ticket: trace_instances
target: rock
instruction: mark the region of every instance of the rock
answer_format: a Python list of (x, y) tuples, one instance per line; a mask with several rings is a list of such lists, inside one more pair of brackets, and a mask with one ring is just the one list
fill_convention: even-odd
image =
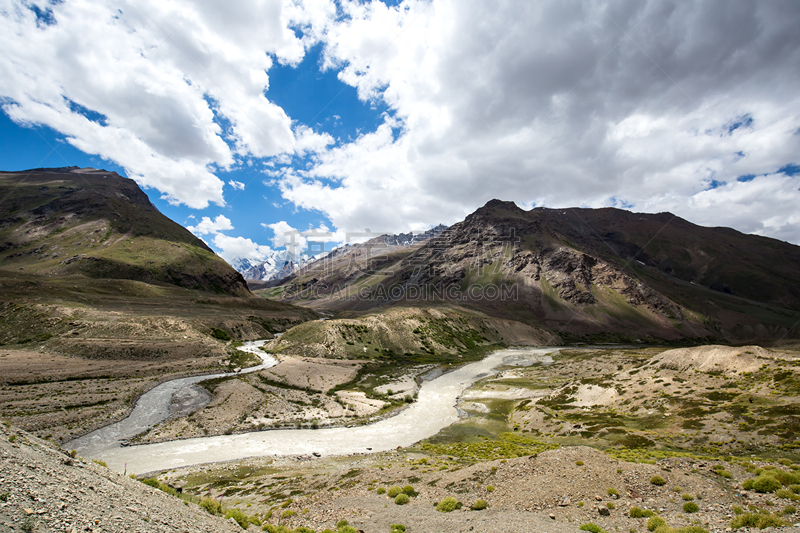
[(610, 511), (607, 506), (602, 506), (598, 508), (598, 511), (599, 515), (604, 516), (610, 516)]
[(595, 497), (596, 502), (597, 501), (601, 501), (604, 499), (601, 496), (597, 495)]
[(553, 520), (557, 519), (556, 518), (555, 514), (551, 513), (550, 512), (549, 517)]
[(571, 501), (570, 498), (565, 496), (559, 504), (559, 506), (564, 507), (571, 505)]
[(34, 514), (34, 510), (29, 508), (23, 508), (23, 513), (24, 511), (26, 515), (30, 515)]

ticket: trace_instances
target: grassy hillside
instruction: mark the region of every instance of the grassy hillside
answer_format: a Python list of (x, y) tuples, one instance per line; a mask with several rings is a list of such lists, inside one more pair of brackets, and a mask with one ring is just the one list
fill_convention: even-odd
[(249, 296), (249, 292), (242, 277), (190, 232), (161, 214), (132, 180), (104, 171), (89, 169), (66, 168), (0, 173), (0, 268), (41, 274), (53, 277), (80, 275), (92, 278), (110, 278), (136, 280), (151, 283), (163, 283), (222, 294)]

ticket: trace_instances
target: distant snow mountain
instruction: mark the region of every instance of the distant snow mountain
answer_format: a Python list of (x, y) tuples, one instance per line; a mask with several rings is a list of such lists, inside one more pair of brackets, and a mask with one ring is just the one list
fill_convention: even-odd
[[(310, 262), (329, 254), (325, 253), (312, 257), (304, 255), (295, 258), (286, 250), (276, 250), (261, 261), (257, 261), (246, 258), (234, 258), (229, 263), (234, 269), (241, 273), (245, 280), (252, 281), (276, 281), (287, 277), (296, 272)], [(382, 242), (385, 240), (387, 246), (406, 246), (423, 242), (442, 233), (448, 227), (441, 224), (424, 232), (416, 233), (386, 234), (376, 238)]]

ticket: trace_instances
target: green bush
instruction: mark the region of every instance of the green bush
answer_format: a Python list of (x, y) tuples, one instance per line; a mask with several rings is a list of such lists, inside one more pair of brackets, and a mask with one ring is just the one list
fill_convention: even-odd
[(683, 504), (683, 511), (687, 513), (695, 513), (699, 510), (699, 506), (696, 503), (692, 502), (687, 502)]
[(638, 507), (633, 507), (630, 509), (629, 516), (632, 518), (648, 518), (654, 516), (654, 512), (650, 510), (645, 510)]
[(485, 500), (483, 499), (479, 499), (475, 501), (475, 502), (471, 507), (472, 510), (482, 510), (487, 508), (489, 503)]
[(395, 504), (399, 505), (403, 505), (409, 503), (410, 499), (408, 495), (404, 493), (400, 493), (395, 497), (394, 502)]
[(349, 525), (349, 523), (347, 520), (343, 519), (339, 521), (338, 521), (336, 526), (338, 530), (338, 528), (342, 528)]
[(244, 529), (248, 528), (250, 524), (249, 518), (244, 512), (239, 509), (234, 508), (226, 511), (224, 515), (224, 519), (228, 520), (232, 518), (236, 521), (238, 525)]
[(108, 468), (108, 466), (106, 462), (102, 460), (93, 460), (91, 461), (97, 464), (106, 468)]
[(790, 487), (789, 488), (792, 492), (796, 494), (800, 494), (800, 484), (792, 484), (788, 486)]
[(588, 531), (592, 533), (606, 533), (605, 530), (604, 530), (595, 524), (591, 523), (585, 523), (587, 524), (582, 524), (579, 528), (579, 530), (584, 531)]
[(212, 336), (217, 339), (227, 341), (231, 340), (231, 336), (225, 331), (221, 329), (217, 328), (212, 328)]
[(409, 496), (413, 496), (412, 497), (416, 495), (416, 493), (413, 486), (409, 485), (407, 485), (402, 488), (402, 492)]
[(694, 500), (694, 496), (690, 494), (686, 493), (685, 493), (683, 494), (682, 495), (682, 499), (685, 501), (692, 501)]
[(347, 525), (337, 530), (337, 533), (358, 533), (358, 530), (354, 527)]
[(445, 497), (442, 501), (438, 503), (436, 507), (437, 511), (442, 512), (450, 512), (454, 511), (457, 507), (457, 500), (453, 497)]
[(406, 527), (404, 525), (400, 524), (391, 524), (391, 533), (402, 533), (406, 531)]
[(769, 527), (781, 527), (787, 525), (787, 523), (781, 519), (773, 515), (760, 513), (745, 513), (735, 517), (730, 524), (732, 529), (737, 529), (745, 527), (755, 527), (762, 529)]
[(800, 475), (796, 473), (792, 472), (788, 472), (780, 469), (770, 470), (769, 475), (770, 475), (779, 481), (784, 485), (789, 485), (796, 484), (800, 483)]
[(491, 485), (490, 485), (486, 487), (487, 492), (493, 492), (495, 489), (495, 487)]
[(650, 483), (657, 486), (662, 486), (666, 484), (666, 480), (662, 477), (658, 475), (657, 475), (650, 478)]
[(160, 487), (160, 483), (157, 479), (153, 478), (147, 478), (140, 481), (144, 484), (155, 488), (159, 488)]
[(384, 494), (386, 493), (386, 489), (383, 487), (378, 487), (376, 491), (378, 495)]
[(770, 474), (762, 474), (755, 479), (753, 483), (753, 488), (756, 492), (763, 493), (770, 493), (774, 492), (782, 487), (782, 483)]
[(800, 499), (800, 497), (799, 497), (790, 490), (781, 488), (775, 492), (776, 497), (785, 499), (789, 499), (793, 500)]
[(617, 496), (619, 495), (619, 491), (615, 488), (608, 488), (607, 490), (607, 494), (610, 496)]
[(391, 498), (394, 498), (402, 492), (402, 489), (398, 486), (393, 486), (388, 489), (387, 495)]
[(743, 513), (743, 509), (741, 506), (735, 505), (732, 507), (732, 511), (733, 511), (735, 515), (739, 515)]
[(579, 466), (583, 466), (584, 464), (584, 462), (579, 460), (577, 462), (576, 460), (576, 465)]
[(755, 479), (754, 478), (750, 478), (746, 480), (742, 483), (742, 485), (743, 489), (748, 490), (752, 490), (753, 488), (754, 483)]
[(797, 508), (793, 505), (789, 505), (783, 508), (782, 515), (785, 515), (784, 516), (793, 514), (797, 512)]
[(221, 504), (217, 501), (209, 497), (202, 499), (198, 505), (212, 515), (218, 516), (222, 514), (222, 508)]
[(658, 528), (662, 526), (666, 526), (667, 525), (666, 521), (662, 518), (657, 516), (654, 516), (649, 518), (646, 524), (647, 530), (653, 532)]

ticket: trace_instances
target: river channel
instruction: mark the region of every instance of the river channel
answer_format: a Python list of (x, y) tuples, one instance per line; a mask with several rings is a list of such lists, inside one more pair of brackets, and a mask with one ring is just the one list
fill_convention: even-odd
[[(200, 381), (229, 374), (182, 378), (162, 384), (143, 395), (128, 418), (65, 444), (64, 448), (75, 448), (82, 457), (104, 460), (111, 469), (139, 474), (204, 463), (235, 460), (257, 456), (314, 455), (322, 456), (377, 452), (408, 446), (434, 435), (460, 418), (456, 405), (461, 394), (478, 380), (492, 375), (496, 368), (505, 364), (518, 365), (553, 362), (549, 355), (557, 348), (526, 348), (497, 351), (480, 361), (465, 365), (422, 384), (415, 402), (395, 416), (362, 426), (315, 429), (286, 429), (204, 437), (135, 446), (121, 446), (121, 441), (141, 432), (167, 418), (175, 393)], [(246, 369), (241, 372), (256, 371), (277, 364), (265, 361), (264, 365)]]

